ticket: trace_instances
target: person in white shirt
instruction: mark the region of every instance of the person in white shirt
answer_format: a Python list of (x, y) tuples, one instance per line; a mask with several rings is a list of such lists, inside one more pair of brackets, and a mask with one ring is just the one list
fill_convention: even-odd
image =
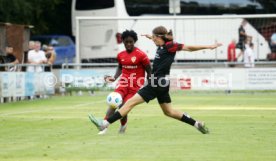
[[(45, 52), (39, 49), (41, 49), (41, 43), (38, 41), (36, 41), (34, 47), (34, 49), (29, 51), (28, 54), (28, 63), (31, 64), (43, 64), (47, 63), (47, 59), (45, 55)], [(27, 72), (42, 72), (43, 70), (42, 66), (28, 66), (27, 68)]]
[(251, 68), (255, 66), (254, 61), (255, 63), (255, 57), (253, 49), (254, 49), (254, 44), (252, 43), (250, 43), (248, 49), (247, 47), (244, 53), (244, 66), (248, 68)]

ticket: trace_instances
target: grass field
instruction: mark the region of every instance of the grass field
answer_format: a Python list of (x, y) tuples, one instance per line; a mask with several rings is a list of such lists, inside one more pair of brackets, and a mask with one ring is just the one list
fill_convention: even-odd
[(221, 93), (201, 94), (187, 94), (180, 92), (172, 94), (174, 108), (187, 112), (196, 119), (205, 120), (212, 134), (207, 135), (203, 135), (193, 128), (181, 122), (171, 119), (165, 118), (155, 100), (148, 104), (143, 104), (135, 108), (129, 116), (129, 126), (125, 135), (121, 135), (117, 133), (120, 124), (116, 123), (110, 127), (107, 135), (103, 136), (97, 136), (97, 130), (90, 122), (87, 116), (88, 112), (100, 117), (104, 116), (105, 110), (105, 99), (106, 93), (101, 93), (94, 96), (79, 96), (55, 97), (44, 100), (26, 101), (7, 104), (0, 104), (0, 161), (121, 161), (276, 161), (276, 94), (236, 94), (226, 95)]

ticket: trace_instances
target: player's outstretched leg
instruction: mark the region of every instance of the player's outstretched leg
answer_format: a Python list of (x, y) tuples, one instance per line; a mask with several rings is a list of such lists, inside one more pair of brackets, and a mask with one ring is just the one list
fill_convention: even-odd
[(203, 134), (208, 134), (209, 132), (209, 131), (204, 122), (201, 122), (197, 121), (194, 126)]
[(127, 126), (127, 118), (128, 120), (127, 116), (127, 115), (120, 120), (121, 125), (119, 129), (119, 133), (122, 134), (124, 134), (126, 130)]
[(163, 103), (161, 104), (160, 105), (161, 109), (162, 109), (164, 114), (169, 117), (179, 120), (188, 124), (195, 127), (197, 129), (203, 134), (207, 134), (210, 132), (204, 123), (204, 122), (197, 121), (192, 118), (187, 114), (179, 111), (172, 108), (171, 103)]
[[(104, 120), (105, 120), (109, 119), (107, 118), (111, 116), (115, 113), (115, 109), (110, 107), (109, 107), (106, 113), (106, 117), (105, 115)], [(104, 135), (107, 134), (108, 130), (108, 128), (106, 128), (100, 131), (99, 132), (98, 134), (100, 135)]]
[(136, 94), (131, 98), (124, 104), (122, 108), (121, 108), (106, 120), (97, 119), (91, 114), (90, 113), (89, 118), (91, 121), (100, 131), (105, 129), (106, 128), (111, 124), (119, 120), (123, 117), (125, 116), (137, 105), (144, 102), (143, 98), (138, 94)]
[(107, 134), (108, 128), (106, 128), (104, 129), (100, 131), (99, 131), (98, 135), (103, 135)]
[(104, 121), (106, 121), (101, 119), (97, 119), (91, 114), (88, 115), (88, 116), (91, 122), (97, 127), (99, 131), (101, 131), (107, 128), (108, 125), (104, 124)]

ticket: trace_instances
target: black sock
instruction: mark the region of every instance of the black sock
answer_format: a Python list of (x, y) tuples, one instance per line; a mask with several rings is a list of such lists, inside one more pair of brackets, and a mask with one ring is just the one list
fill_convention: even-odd
[(182, 119), (181, 117), (181, 121), (182, 121), (193, 126), (195, 125), (196, 121), (188, 115), (187, 114), (183, 114)]
[(116, 121), (122, 118), (121, 114), (117, 111), (118, 112), (116, 112), (111, 116), (106, 120), (111, 124)]

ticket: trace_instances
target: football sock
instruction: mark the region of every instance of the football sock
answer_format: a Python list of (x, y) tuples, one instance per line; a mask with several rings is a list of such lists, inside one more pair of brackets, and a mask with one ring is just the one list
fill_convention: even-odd
[(108, 118), (107, 114), (104, 118), (104, 120), (107, 120)]
[(120, 121), (121, 123), (121, 127), (122, 126), (126, 125), (127, 121), (127, 116), (123, 117)]
[(121, 114), (117, 111), (118, 112), (116, 112), (111, 116), (106, 120), (111, 124), (116, 121), (122, 118)]
[(193, 126), (195, 125), (196, 121), (188, 115), (184, 113), (181, 119), (181, 121), (182, 121)]

